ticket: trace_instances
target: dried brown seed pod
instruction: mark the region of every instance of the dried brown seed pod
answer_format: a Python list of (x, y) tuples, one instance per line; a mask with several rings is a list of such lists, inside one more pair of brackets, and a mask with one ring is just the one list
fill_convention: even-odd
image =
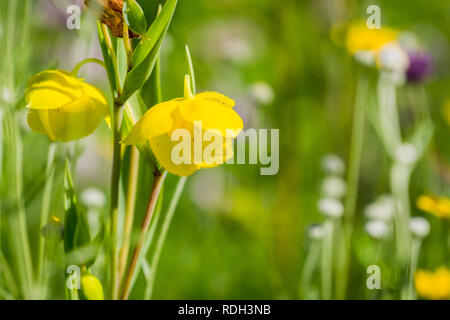
[[(105, 24), (110, 28), (111, 32), (115, 37), (122, 38), (123, 36), (123, 16), (122, 12), (123, 4), (123, 0), (84, 0), (85, 5)], [(140, 36), (129, 30), (129, 38), (136, 38)]]

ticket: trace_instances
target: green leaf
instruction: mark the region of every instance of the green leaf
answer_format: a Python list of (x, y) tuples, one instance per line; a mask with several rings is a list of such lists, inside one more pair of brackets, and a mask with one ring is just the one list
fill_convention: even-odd
[(124, 85), (123, 91), (119, 99), (119, 104), (123, 104), (131, 97), (133, 93), (140, 89), (147, 79), (150, 77), (161, 47), (164, 38), (176, 7), (177, 0), (168, 0), (161, 11), (146, 33), (144, 38), (136, 48), (133, 54), (132, 61), (133, 69), (127, 74)]
[(434, 127), (432, 122), (429, 118), (425, 120), (423, 120), (416, 125), (412, 134), (409, 140), (413, 144), (416, 149), (418, 158), (421, 158), (423, 155), (432, 138), (434, 131)]
[[(103, 34), (101, 24), (102, 24), (99, 20), (97, 23), (97, 28), (99, 41), (103, 56), (108, 80), (114, 96), (117, 96), (118, 92), (119, 81), (117, 77), (116, 68), (116, 62), (114, 58), (114, 53), (110, 52), (107, 45), (106, 40)], [(110, 32), (108, 28), (106, 28), (109, 34), (111, 39), (112, 39)]]
[(123, 15), (128, 26), (132, 31), (136, 33), (141, 35), (145, 33), (147, 29), (147, 22), (143, 11), (139, 4), (134, 0), (125, 0), (123, 7)]
[(65, 177), (64, 181), (65, 191), (65, 213), (64, 236), (64, 249), (66, 253), (70, 252), (77, 248), (85, 245), (90, 242), (90, 236), (87, 221), (84, 212), (82, 212), (78, 204), (73, 185), (73, 182), (70, 170), (70, 165), (68, 160), (66, 157)]
[(186, 67), (185, 65), (186, 72), (184, 72), (190, 76), (192, 93), (195, 95), (196, 93), (196, 89), (195, 74), (192, 60), (189, 48), (187, 44), (185, 46), (185, 51), (186, 63), (185, 61)]

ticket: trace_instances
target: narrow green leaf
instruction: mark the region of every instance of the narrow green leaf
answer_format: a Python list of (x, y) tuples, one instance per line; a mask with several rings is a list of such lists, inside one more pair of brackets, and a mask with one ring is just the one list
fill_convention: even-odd
[(190, 75), (192, 93), (195, 95), (196, 93), (196, 87), (195, 74), (192, 60), (189, 48), (187, 44), (185, 46), (186, 65), (185, 70), (186, 68), (186, 74)]
[[(99, 41), (103, 56), (108, 80), (114, 96), (116, 96), (118, 92), (118, 86), (119, 82), (117, 78), (116, 69), (116, 62), (113, 55), (108, 48), (108, 45), (106, 44), (106, 40), (103, 34), (100, 20), (97, 23), (97, 29)], [(107, 32), (110, 32), (108, 28)]]
[(65, 176), (64, 182), (65, 188), (65, 214), (64, 237), (64, 248), (66, 253), (71, 251), (90, 242), (89, 230), (86, 218), (84, 214), (79, 207), (77, 201), (73, 185), (73, 182), (70, 170), (70, 165), (68, 159), (66, 159)]
[(138, 3), (134, 0), (125, 0), (123, 7), (123, 15), (128, 26), (132, 31), (140, 35), (144, 34), (147, 30), (147, 22), (145, 17), (144, 12)]
[(126, 77), (122, 94), (119, 100), (119, 104), (124, 104), (131, 95), (142, 87), (146, 80), (150, 77), (161, 47), (164, 38), (173, 15), (178, 0), (168, 0), (161, 11), (146, 33), (144, 38), (136, 48), (133, 54), (132, 60), (134, 68), (128, 73)]

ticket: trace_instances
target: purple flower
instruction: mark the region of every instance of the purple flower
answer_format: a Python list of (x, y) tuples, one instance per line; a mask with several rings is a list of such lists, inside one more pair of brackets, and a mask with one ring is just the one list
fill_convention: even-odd
[(432, 73), (433, 69), (433, 61), (432, 57), (428, 52), (420, 51), (408, 51), (409, 61), (409, 66), (406, 72), (408, 82), (415, 83), (419, 83), (423, 81)]

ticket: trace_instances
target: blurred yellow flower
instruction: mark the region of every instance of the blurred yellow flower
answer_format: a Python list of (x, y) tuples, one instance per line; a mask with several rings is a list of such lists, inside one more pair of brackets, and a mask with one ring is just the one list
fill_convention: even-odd
[(88, 300), (104, 300), (104, 297), (103, 288), (101, 283), (95, 276), (88, 274), (81, 276), (81, 284), (83, 291), (84, 294)]
[(73, 76), (68, 72), (60, 70), (49, 70), (37, 74), (30, 79), (27, 84), (25, 95), (27, 106), (30, 109), (27, 118), (28, 123), (31, 129), (36, 132), (47, 135), (52, 141), (61, 141), (65, 142), (82, 138), (91, 134), (97, 127), (102, 119), (106, 117), (109, 113), (108, 103), (105, 97), (101, 91), (95, 87)]
[[(168, 172), (181, 176), (189, 176), (199, 169), (218, 166), (234, 155), (230, 147), (231, 139), (235, 137), (243, 127), (243, 121), (233, 109), (235, 102), (224, 95), (214, 92), (204, 92), (194, 96), (190, 93), (189, 77), (186, 77), (185, 86), (185, 97), (175, 99), (155, 105), (146, 112), (138, 121), (124, 140), (123, 144), (140, 144), (148, 141), (153, 152), (158, 161)], [(211, 153), (210, 159), (203, 158), (196, 162), (195, 152), (196, 142), (193, 137), (200, 135), (203, 139), (205, 132), (215, 132), (221, 139), (222, 152), (216, 154)], [(179, 144), (173, 138), (173, 133), (179, 129), (184, 129), (189, 135), (189, 142), (190, 154), (184, 156), (189, 160), (178, 163), (173, 162), (172, 150)], [(203, 156), (208, 144), (203, 143), (200, 150)], [(230, 136), (229, 130), (234, 131)]]
[(383, 46), (388, 43), (396, 40), (398, 32), (392, 29), (387, 27), (383, 27), (380, 29), (369, 29), (364, 21), (358, 21), (360, 22), (355, 22), (349, 25), (347, 32), (346, 41), (346, 45), (347, 49), (351, 54), (355, 54), (359, 51), (378, 51)]
[(436, 300), (441, 300), (450, 299), (450, 270), (445, 267), (439, 267), (435, 272), (423, 270), (418, 270), (415, 274), (415, 285), (417, 294), (422, 297), (429, 299)]
[(446, 197), (439, 197), (423, 195), (416, 200), (417, 207), (423, 211), (430, 213), (440, 218), (450, 218), (450, 199)]
[(443, 113), (444, 117), (446, 120), (449, 126), (450, 126), (450, 97), (449, 100), (448, 98), (444, 104), (443, 109)]

